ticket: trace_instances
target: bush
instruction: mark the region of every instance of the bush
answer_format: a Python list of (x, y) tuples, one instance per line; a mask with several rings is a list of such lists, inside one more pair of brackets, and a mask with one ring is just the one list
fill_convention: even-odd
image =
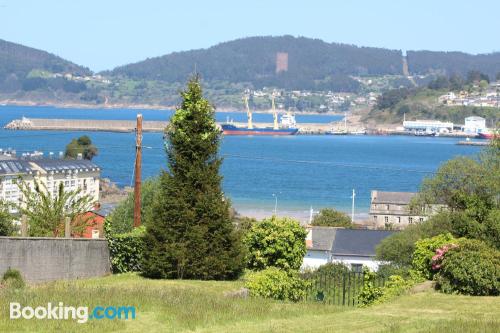
[(365, 271), (363, 289), (358, 297), (358, 301), (361, 307), (363, 307), (374, 304), (379, 304), (389, 300), (394, 297), (401, 295), (410, 289), (415, 283), (415, 281), (411, 279), (406, 279), (398, 275), (393, 275), (389, 277), (387, 283), (382, 287), (376, 287), (375, 281), (377, 277), (376, 273)]
[(7, 206), (7, 205), (0, 201), (0, 236), (11, 236), (14, 232), (13, 220), (12, 216), (9, 212)]
[(454, 248), (450, 248), (444, 256), (438, 272), (435, 277), (437, 284), (437, 288), (446, 293), (457, 293), (480, 296), (487, 295), (495, 296), (500, 294), (500, 251), (492, 248), (480, 241), (464, 239), (458, 242), (458, 246)]
[(387, 279), (391, 276), (394, 275), (398, 275), (404, 278), (409, 278), (411, 274), (409, 268), (407, 267), (399, 267), (392, 264), (380, 264), (377, 271), (377, 276), (381, 278)]
[(248, 248), (247, 264), (249, 269), (262, 270), (271, 267), (277, 267), (286, 270), (298, 270), (302, 264), (304, 256), (306, 252), (305, 238), (307, 234), (306, 230), (295, 220), (288, 218), (278, 218), (274, 216), (269, 219), (265, 219), (258, 223), (254, 224), (245, 236), (244, 242)]
[(434, 273), (432, 269), (432, 259), (435, 254), (437, 249), (447, 244), (452, 243), (456, 239), (449, 233), (436, 236), (419, 240), (415, 244), (415, 250), (413, 254), (412, 266), (414, 270), (421, 274), (425, 278), (429, 280), (433, 278)]
[(377, 276), (376, 273), (372, 272), (368, 270), (364, 270), (364, 277), (363, 288), (358, 297), (358, 302), (362, 307), (367, 306), (372, 304), (383, 295), (382, 287), (376, 285), (376, 280)]
[(321, 226), (340, 227), (344, 227), (348, 228), (352, 227), (351, 219), (344, 213), (334, 209), (330, 209), (326, 208), (321, 210), (318, 215), (315, 216), (312, 222), (312, 226)]
[(24, 280), (22, 277), (21, 273), (17, 270), (9, 268), (4, 274), (2, 278), (1, 285), (8, 287), (6, 288), (20, 289), (24, 288), (25, 284)]
[(289, 272), (273, 267), (272, 267), (261, 271), (250, 273), (248, 277), (245, 286), (250, 290), (250, 295), (279, 300), (288, 300), (296, 302), (305, 298), (307, 289), (310, 285), (308, 281), (301, 279), (296, 272)]
[(421, 223), (410, 225), (404, 230), (396, 233), (382, 240), (376, 249), (377, 259), (381, 261), (390, 262), (395, 266), (399, 268), (407, 268), (411, 267), (413, 259), (413, 254), (415, 250), (415, 244), (418, 240), (435, 236), (447, 232), (451, 232), (451, 226), (448, 213), (444, 212), (434, 216), (428, 220)]
[(110, 225), (108, 221), (106, 221), (105, 226), (106, 236), (109, 248), (111, 264), (113, 273), (121, 273), (137, 271), (141, 271), (141, 264), (143, 257), (145, 228), (143, 227), (136, 228), (132, 231), (128, 233), (114, 235), (110, 231)]
[(329, 263), (319, 266), (317, 270), (314, 272), (318, 274), (319, 275), (334, 276), (340, 276), (349, 271), (349, 267), (342, 263), (335, 262), (337, 263)]
[[(110, 220), (110, 226), (113, 233), (127, 233), (133, 230), (134, 206), (134, 193), (132, 192), (128, 194), (126, 199), (116, 206), (107, 218)], [(142, 205), (141, 210), (144, 225), (155, 220), (152, 216), (152, 203), (154, 198), (158, 195), (160, 182), (158, 177), (153, 177), (144, 181), (141, 188), (141, 199)]]

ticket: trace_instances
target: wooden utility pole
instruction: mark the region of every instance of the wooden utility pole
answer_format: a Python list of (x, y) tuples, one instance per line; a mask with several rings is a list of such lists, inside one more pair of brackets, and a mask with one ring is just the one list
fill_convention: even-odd
[(135, 175), (134, 198), (134, 227), (137, 227), (141, 225), (141, 175), (142, 153), (142, 114), (137, 114), (136, 137), (136, 147), (135, 170)]

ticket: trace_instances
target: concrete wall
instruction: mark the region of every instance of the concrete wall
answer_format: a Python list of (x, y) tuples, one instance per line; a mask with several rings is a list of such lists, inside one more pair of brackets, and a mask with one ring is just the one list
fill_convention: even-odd
[(110, 262), (108, 245), (106, 240), (92, 239), (39, 238), (35, 237), (26, 238), (20, 237), (0, 237), (0, 278), (8, 268), (16, 269), (21, 272), (26, 281), (35, 283), (63, 279), (73, 279), (103, 276), (110, 273)]

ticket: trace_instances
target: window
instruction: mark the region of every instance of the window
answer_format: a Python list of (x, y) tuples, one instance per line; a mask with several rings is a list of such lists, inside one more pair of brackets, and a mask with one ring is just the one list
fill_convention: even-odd
[(388, 216), (385, 216), (384, 218), (384, 222), (387, 223), (389, 222), (389, 220)]
[(386, 210), (390, 210), (390, 205), (386, 205)]
[(361, 273), (363, 270), (363, 265), (361, 264), (351, 264), (351, 270), (352, 272)]
[(424, 220), (423, 216), (422, 218), (421, 216), (419, 219), (419, 222), (423, 222)]
[(398, 219), (398, 223), (401, 223), (401, 217), (396, 218)]
[(376, 220), (377, 222), (377, 216), (373, 216), (375, 222)]
[(408, 219), (410, 224), (414, 223), (413, 222), (413, 217), (409, 217)]

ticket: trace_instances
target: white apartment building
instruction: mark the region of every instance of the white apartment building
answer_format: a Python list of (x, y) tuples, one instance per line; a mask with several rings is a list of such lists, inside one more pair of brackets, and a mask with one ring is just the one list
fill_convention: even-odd
[[(36, 173), (29, 162), (16, 159), (8, 156), (0, 155), (0, 200), (8, 204), (18, 204), (21, 198), (21, 193), (17, 184), (19, 177), (22, 177), (29, 186), (33, 186)], [(17, 213), (17, 209), (12, 206), (8, 206), (11, 213)]]
[[(100, 168), (95, 164), (87, 160), (41, 159), (22, 159), (0, 155), (0, 199), (8, 203), (19, 203), (22, 195), (17, 184), (20, 178), (29, 186), (33, 187), (35, 181), (44, 185), (48, 192), (56, 196), (61, 183), (65, 190), (73, 190), (80, 189), (82, 195), (89, 195), (93, 203), (99, 201)], [(17, 213), (16, 209), (11, 207), (11, 213)]]

